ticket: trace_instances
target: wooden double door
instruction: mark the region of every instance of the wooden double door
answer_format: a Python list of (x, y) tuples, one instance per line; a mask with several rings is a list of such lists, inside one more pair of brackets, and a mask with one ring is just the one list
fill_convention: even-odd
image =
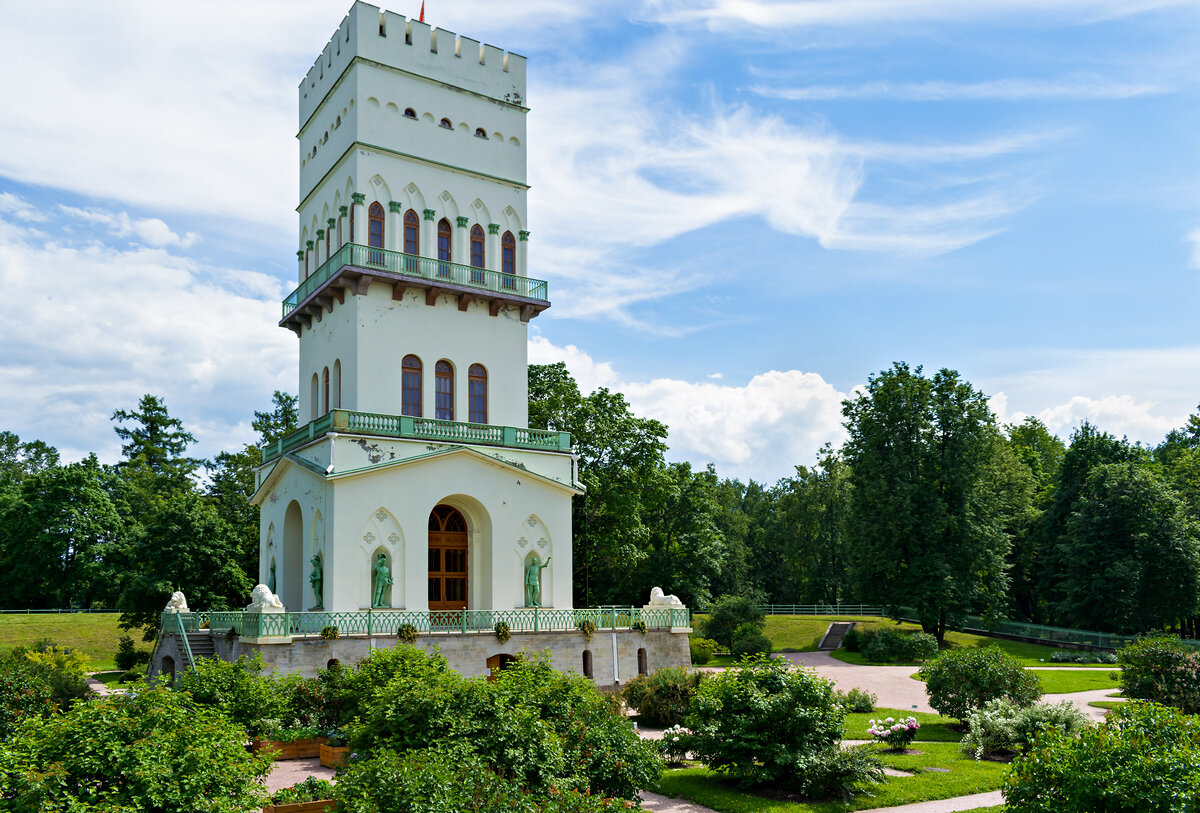
[(468, 536), (466, 522), (460, 512), (450, 506), (438, 505), (430, 513), (428, 527), (428, 606), (430, 610), (459, 610), (467, 608), (468, 582)]

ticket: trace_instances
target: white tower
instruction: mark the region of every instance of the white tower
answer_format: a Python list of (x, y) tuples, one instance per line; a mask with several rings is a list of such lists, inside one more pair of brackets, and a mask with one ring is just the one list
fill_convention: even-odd
[(527, 277), (525, 58), (357, 1), (299, 87), (299, 286), (284, 300), (281, 324), (299, 336), (300, 430), (266, 448), (254, 501), (261, 505), (260, 580), (272, 584), (289, 610), (356, 611), (378, 606), (411, 610), (509, 609), (529, 605), (522, 576), (532, 564), (542, 566), (540, 607), (571, 607), (571, 497), (578, 492), (569, 435), (527, 429), (527, 322), (549, 306), (546, 282)]

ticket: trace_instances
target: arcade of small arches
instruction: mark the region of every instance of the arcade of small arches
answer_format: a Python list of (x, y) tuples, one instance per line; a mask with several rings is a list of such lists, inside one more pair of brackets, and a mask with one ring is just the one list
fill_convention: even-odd
[[(502, 215), (509, 225), (494, 223), (471, 222), (471, 217), (451, 214), (458, 209), (447, 192), (440, 196), (449, 212), (440, 213), (435, 209), (423, 208), (419, 215), (416, 206), (390, 200), (386, 208), (379, 199), (367, 205), (363, 193), (351, 193), (351, 206), (337, 204), (338, 217), (325, 216), (326, 228), (319, 227), (320, 220), (313, 218), (311, 233), (306, 226), (301, 235), (304, 248), (298, 251), (301, 279), (306, 279), (345, 244), (351, 242), (481, 269), (479, 282), (483, 281), (482, 270), (493, 270), (512, 275), (521, 273), (522, 267), (519, 244), (528, 241), (529, 232), (521, 228), (515, 212), (509, 207)], [(478, 215), (487, 216), (487, 210), (480, 200), (471, 207)], [(424, 204), (418, 191), (412, 190), (410, 196), (418, 206)], [(365, 207), (365, 236), (363, 230), (362, 215), (355, 210)]]
[[(342, 408), (342, 376), (340, 359), (336, 359), (332, 367), (325, 366), (320, 374), (314, 373), (311, 379), (310, 413), (313, 418), (326, 414), (332, 410)], [(402, 360), (402, 402), (400, 415), (424, 418), (424, 365), (420, 357), (414, 354), (406, 354)], [(434, 366), (434, 419), (455, 421), (455, 366), (448, 359), (440, 359)], [(467, 422), (477, 424), (488, 424), (488, 372), (484, 364), (474, 363), (467, 368)]]

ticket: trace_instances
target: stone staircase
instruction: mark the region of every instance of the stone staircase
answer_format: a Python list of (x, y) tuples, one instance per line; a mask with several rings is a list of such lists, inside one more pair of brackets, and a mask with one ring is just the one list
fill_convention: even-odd
[(830, 625), (820, 643), (818, 649), (821, 651), (829, 651), (839, 649), (846, 633), (853, 627), (855, 622), (835, 622)]
[[(186, 634), (187, 639), (193, 658), (197, 660), (214, 656), (215, 652), (213, 641), (209, 632), (206, 631), (202, 632), (191, 632)], [(181, 665), (184, 670), (192, 667), (192, 663), (185, 663)], [(183, 653), (183, 660), (187, 660), (186, 649)]]

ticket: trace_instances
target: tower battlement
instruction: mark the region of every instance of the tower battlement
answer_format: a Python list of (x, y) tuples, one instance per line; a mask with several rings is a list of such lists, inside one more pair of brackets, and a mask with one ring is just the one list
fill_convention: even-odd
[(399, 15), (360, 1), (354, 4), (299, 86), (299, 127), (303, 127), (354, 58), (358, 57), (496, 100), (522, 107), (526, 105), (526, 57)]

